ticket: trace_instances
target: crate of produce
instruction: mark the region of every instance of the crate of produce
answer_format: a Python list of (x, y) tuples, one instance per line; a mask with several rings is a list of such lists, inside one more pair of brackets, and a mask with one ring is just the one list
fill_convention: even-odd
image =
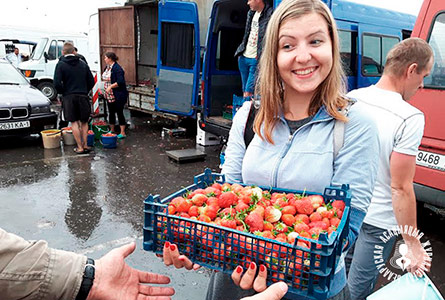
[(186, 255), (195, 263), (208, 268), (231, 274), (238, 264), (246, 269), (253, 260), (257, 265), (264, 264), (268, 269), (268, 284), (281, 280), (286, 282), (289, 286), (288, 296), (304, 299), (326, 299), (329, 287), (349, 229), (349, 215), (351, 195), (348, 185), (326, 188), (323, 195), (310, 192), (247, 186), (226, 183), (224, 176), (207, 170), (202, 174), (195, 176), (194, 183), (161, 200), (159, 196), (149, 195), (144, 202), (143, 250), (162, 254), (164, 243), (168, 241), (177, 245), (181, 254)]
[(232, 103), (232, 113), (233, 117), (234, 117), (236, 113), (242, 106), (245, 101), (249, 101), (250, 99), (250, 97), (244, 97), (238, 96), (234, 94), (233, 96)]

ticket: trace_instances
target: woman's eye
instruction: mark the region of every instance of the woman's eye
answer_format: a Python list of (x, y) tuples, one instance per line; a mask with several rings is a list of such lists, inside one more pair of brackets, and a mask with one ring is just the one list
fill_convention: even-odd
[(318, 45), (322, 43), (323, 41), (319, 39), (315, 39), (311, 41), (311, 44), (316, 45)]
[(290, 49), (291, 47), (291, 45), (289, 44), (283, 44), (282, 49)]

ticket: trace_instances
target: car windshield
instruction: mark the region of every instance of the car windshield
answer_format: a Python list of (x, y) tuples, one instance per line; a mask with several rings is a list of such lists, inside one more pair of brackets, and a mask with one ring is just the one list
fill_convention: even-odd
[(13, 66), (9, 63), (0, 63), (0, 85), (29, 85), (29, 83), (19, 71)]
[(32, 54), (31, 59), (38, 60), (40, 59), (44, 51), (46, 45), (48, 41), (48, 39), (47, 38), (43, 38), (41, 39), (40, 39)]

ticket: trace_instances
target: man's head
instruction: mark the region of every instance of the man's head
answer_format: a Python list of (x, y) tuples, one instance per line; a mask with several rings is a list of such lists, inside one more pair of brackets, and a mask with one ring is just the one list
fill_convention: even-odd
[(14, 54), (17, 55), (19, 54), (19, 50), (16, 46), (16, 48), (14, 48)]
[(267, 0), (248, 0), (247, 3), (249, 5), (250, 9), (254, 11), (261, 12), (263, 9), (265, 5), (265, 1)]
[(62, 51), (63, 55), (74, 54), (75, 48), (72, 42), (65, 42), (63, 46), (63, 47)]
[(419, 38), (409, 38), (395, 45), (388, 53), (383, 75), (391, 77), (398, 81), (401, 88), (401, 92), (403, 99), (408, 100), (415, 94), (418, 89), (423, 88), (423, 79), (428, 76), (433, 65), (433, 51), (427, 42)]

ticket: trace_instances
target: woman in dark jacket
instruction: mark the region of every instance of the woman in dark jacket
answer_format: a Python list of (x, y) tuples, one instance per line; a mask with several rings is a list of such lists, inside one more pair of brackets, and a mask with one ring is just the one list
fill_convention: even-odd
[(104, 56), (104, 60), (107, 65), (102, 76), (102, 81), (104, 82), (105, 96), (109, 110), (109, 122), (112, 132), (114, 132), (115, 126), (115, 116), (117, 113), (120, 129), (120, 133), (117, 137), (121, 139), (126, 137), (125, 129), (126, 127), (126, 121), (123, 112), (123, 110), (128, 98), (128, 92), (126, 88), (125, 77), (125, 73), (122, 67), (117, 62), (118, 58), (114, 52), (106, 52)]

